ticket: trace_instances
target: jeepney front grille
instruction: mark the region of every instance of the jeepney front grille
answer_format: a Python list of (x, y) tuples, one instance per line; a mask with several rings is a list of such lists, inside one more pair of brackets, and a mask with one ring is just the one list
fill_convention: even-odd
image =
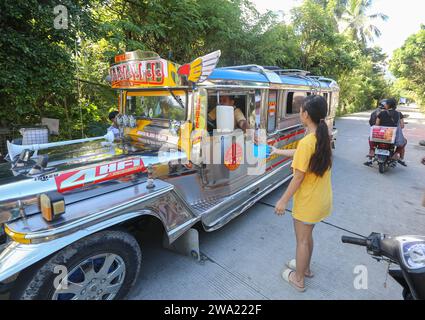
[(191, 203), (192, 208), (199, 212), (203, 212), (207, 211), (212, 208), (218, 205), (222, 202), (223, 202), (226, 197), (213, 197), (209, 198), (203, 199), (197, 201), (193, 203)]

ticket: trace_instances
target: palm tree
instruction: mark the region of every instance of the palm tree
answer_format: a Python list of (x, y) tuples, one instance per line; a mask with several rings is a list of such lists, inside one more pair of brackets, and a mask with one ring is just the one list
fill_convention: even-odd
[(382, 13), (367, 14), (367, 10), (372, 6), (372, 0), (348, 0), (347, 2), (345, 11), (342, 15), (340, 19), (340, 26), (342, 27), (343, 31), (351, 35), (353, 39), (357, 40), (366, 45), (367, 41), (373, 42), (375, 37), (380, 37), (381, 31), (373, 24), (373, 20), (380, 19), (384, 21), (388, 21), (388, 16)]

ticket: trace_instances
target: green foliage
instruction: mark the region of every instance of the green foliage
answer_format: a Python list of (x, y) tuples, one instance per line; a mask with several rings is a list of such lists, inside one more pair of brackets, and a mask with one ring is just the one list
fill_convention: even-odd
[(395, 84), (396, 89), (400, 92), (400, 94), (416, 101), (425, 109), (425, 25), (422, 25), (421, 30), (417, 33), (409, 37), (401, 48), (395, 51), (394, 55), (390, 63), (390, 69), (395, 76), (400, 79)]
[[(376, 33), (369, 22), (374, 18), (366, 15), (364, 9), (370, 6), (371, 1), (357, 0), (306, 0), (291, 12), (291, 23), (283, 23), (272, 11), (261, 15), (249, 0), (33, 0), (25, 1), (3, 0), (0, 4), (0, 62), (3, 73), (0, 79), (0, 126), (16, 126), (39, 123), (42, 117), (60, 118), (60, 139), (102, 134), (108, 124), (107, 114), (118, 107), (116, 94), (105, 80), (114, 56), (119, 53), (138, 49), (155, 51), (165, 58), (181, 63), (192, 61), (196, 57), (218, 49), (222, 51), (220, 66), (245, 64), (276, 65), (286, 68), (302, 68), (337, 80), (341, 87), (341, 101), (339, 113), (368, 109), (374, 107), (377, 100), (389, 95), (389, 85), (384, 79), (383, 66), (385, 58), (380, 49), (368, 47), (366, 39)], [(64, 5), (69, 11), (68, 29), (55, 29), (53, 8), (59, 4)], [(418, 54), (409, 49), (409, 54), (399, 51), (399, 61), (412, 61), (396, 68), (400, 75), (410, 72)], [(408, 82), (415, 93), (420, 81), (419, 75), (405, 75), (415, 77), (415, 82)], [(338, 32), (341, 19), (351, 23), (345, 32)]]

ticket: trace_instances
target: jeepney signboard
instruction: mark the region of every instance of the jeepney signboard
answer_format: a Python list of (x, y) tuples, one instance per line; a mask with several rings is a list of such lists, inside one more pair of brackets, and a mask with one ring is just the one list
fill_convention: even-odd
[(160, 59), (162, 60), (144, 60), (142, 61), (138, 60), (125, 62), (112, 66), (110, 70), (110, 74), (113, 88), (132, 87), (154, 85), (164, 85), (164, 78), (167, 77), (167, 61)]
[(174, 87), (181, 84), (181, 83), (177, 70), (180, 66), (170, 61), (163, 59), (157, 54), (153, 52), (136, 50), (115, 56), (115, 65), (111, 66), (109, 73), (110, 73), (112, 88), (117, 89), (142, 88), (163, 87)]
[(110, 69), (110, 73), (112, 88), (117, 89), (142, 88), (162, 87), (169, 87), (185, 85), (189, 82), (196, 83), (205, 81), (214, 69), (221, 54), (220, 50), (211, 53), (198, 58), (191, 62), (182, 66), (167, 60), (163, 59), (155, 52), (137, 50), (130, 52), (126, 52), (115, 57), (115, 64)]

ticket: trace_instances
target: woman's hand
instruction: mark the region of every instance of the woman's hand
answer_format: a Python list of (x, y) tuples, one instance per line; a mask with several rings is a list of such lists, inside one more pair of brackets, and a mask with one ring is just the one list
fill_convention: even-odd
[(275, 209), (275, 213), (279, 216), (283, 216), (285, 214), (286, 208), (288, 203), (283, 199), (281, 198), (276, 204)]
[(281, 156), (292, 158), (294, 157), (296, 150), (297, 149), (279, 149), (273, 146), (270, 146), (271, 150), (270, 156), (276, 155)]
[(276, 147), (272, 146), (270, 146), (271, 149), (270, 156), (276, 155), (280, 154), (278, 152), (278, 149)]

